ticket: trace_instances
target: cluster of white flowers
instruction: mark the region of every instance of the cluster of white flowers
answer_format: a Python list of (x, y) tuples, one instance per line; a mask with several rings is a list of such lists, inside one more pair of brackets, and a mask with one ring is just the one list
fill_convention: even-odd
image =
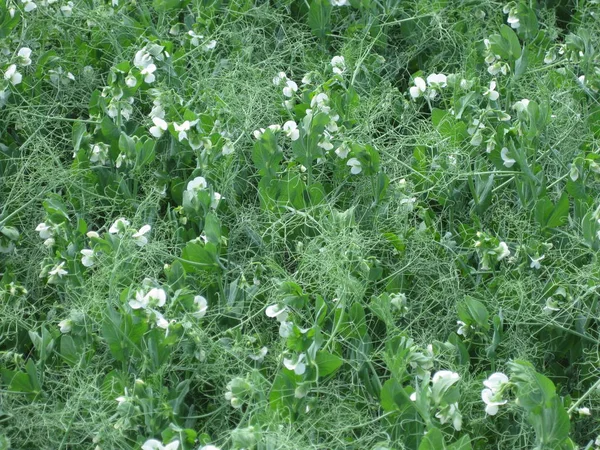
[(485, 409), (486, 414), (491, 415), (496, 415), (499, 410), (499, 406), (505, 405), (508, 401), (506, 399), (502, 399), (502, 395), (505, 386), (509, 384), (509, 378), (503, 373), (497, 372), (489, 376), (483, 383), (485, 387), (481, 392), (481, 397), (486, 406)]
[[(205, 178), (201, 176), (199, 176), (188, 182), (186, 190), (184, 193), (184, 197), (189, 197), (192, 201), (197, 197), (197, 193), (201, 191), (207, 190), (209, 186)], [(223, 198), (221, 194), (215, 191), (211, 191), (211, 201), (210, 206), (212, 209), (216, 209)]]
[[(155, 308), (162, 308), (166, 304), (167, 294), (165, 290), (161, 288), (153, 287), (146, 292), (142, 289), (137, 290), (134, 298), (129, 300), (129, 306), (134, 310), (144, 309), (149, 314), (153, 314), (156, 322), (156, 326), (163, 329), (167, 329), (169, 325), (169, 321)], [(142, 284), (143, 286), (148, 287), (152, 285), (152, 281), (149, 279), (145, 279)]]
[[(203, 35), (198, 34), (192, 30), (187, 31), (187, 36), (189, 36), (190, 44), (195, 47), (201, 46), (201, 41), (205, 38)], [(209, 40), (209, 41), (202, 43), (202, 48), (204, 51), (208, 51), (212, 50), (216, 48), (217, 42), (216, 40)]]
[(133, 62), (134, 66), (140, 71), (140, 73), (144, 78), (144, 82), (149, 84), (153, 83), (156, 79), (154, 73), (158, 67), (154, 64), (154, 60), (150, 53), (144, 48), (140, 50), (135, 54)]
[(516, 2), (512, 1), (503, 7), (503, 13), (508, 14), (507, 23), (514, 29), (518, 29), (520, 26), (520, 20), (518, 16), (518, 8)]
[[(460, 431), (462, 427), (462, 416), (457, 402), (451, 403), (447, 403), (444, 399), (445, 394), (455, 383), (459, 381), (460, 377), (458, 373), (447, 370), (440, 370), (435, 373), (431, 379), (431, 384), (428, 388), (430, 400), (433, 400), (433, 405), (437, 410), (435, 417), (439, 419), (441, 424), (451, 423), (455, 430)], [(418, 393), (414, 391), (409, 398), (413, 401), (417, 401)]]
[(495, 54), (492, 49), (489, 39), (484, 39), (485, 51), (485, 62), (489, 65), (487, 70), (489, 74), (494, 76), (500, 74), (507, 75), (510, 69), (508, 63), (502, 61), (500, 55)]
[[(12, 85), (15, 86), (21, 83), (23, 78), (22, 73), (18, 71), (18, 66), (25, 67), (31, 65), (31, 55), (32, 51), (27, 47), (23, 47), (18, 50), (14, 63), (11, 63), (4, 71), (4, 80), (5, 80)], [(0, 108), (4, 106), (11, 92), (6, 88), (0, 90)]]
[[(109, 233), (113, 235), (122, 236), (128, 231), (130, 226), (130, 222), (125, 218), (119, 218), (109, 227)], [(147, 235), (151, 230), (151, 225), (146, 224), (132, 234), (132, 238), (137, 245), (141, 247), (145, 246), (148, 242)]]
[(415, 77), (413, 81), (414, 85), (409, 90), (410, 95), (414, 100), (422, 96), (431, 99), (436, 98), (440, 90), (447, 87), (447, 75), (432, 73), (427, 78), (427, 82), (421, 77)]

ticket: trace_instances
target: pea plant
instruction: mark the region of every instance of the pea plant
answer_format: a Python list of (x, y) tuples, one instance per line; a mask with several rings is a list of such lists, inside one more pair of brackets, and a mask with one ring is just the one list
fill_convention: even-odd
[(565, 2), (512, 1), (503, 5), (490, 2), (331, 0), (151, 0), (6, 0), (0, 6), (0, 448), (181, 450), (272, 449), (472, 450), (522, 448), (542, 450), (600, 449), (599, 295), (600, 203), (600, 3), (592, 0)]

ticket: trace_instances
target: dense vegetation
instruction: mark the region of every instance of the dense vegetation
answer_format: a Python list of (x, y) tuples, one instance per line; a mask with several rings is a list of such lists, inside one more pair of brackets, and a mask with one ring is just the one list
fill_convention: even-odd
[(485, 0), (0, 0), (0, 449), (354, 449), (359, 450), (600, 449), (600, 262), (600, 2), (593, 0), (519, 1), (506, 4)]

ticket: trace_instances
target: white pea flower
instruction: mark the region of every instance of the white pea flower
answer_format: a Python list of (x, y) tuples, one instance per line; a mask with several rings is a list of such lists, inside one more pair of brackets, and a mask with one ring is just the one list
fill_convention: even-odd
[(516, 160), (510, 157), (508, 153), (509, 153), (509, 151), (507, 147), (505, 147), (501, 149), (501, 157), (503, 161), (504, 166), (508, 168), (511, 168), (516, 162)]
[(144, 297), (146, 304), (153, 307), (163, 307), (166, 302), (166, 293), (164, 289), (160, 288), (152, 288)]
[(140, 71), (144, 69), (153, 64), (153, 59), (151, 55), (145, 49), (141, 49), (135, 54), (133, 62), (135, 67), (139, 69)]
[(547, 51), (543, 60), (545, 64), (549, 64), (553, 63), (556, 59), (557, 57), (556, 52), (554, 49), (550, 49), (552, 50)]
[(39, 232), (39, 235), (41, 239), (47, 239), (52, 237), (52, 230), (51, 226), (43, 222), (39, 224), (38, 224), (35, 230), (37, 232)]
[(306, 73), (303, 77), (301, 81), (302, 85), (307, 85), (312, 83), (312, 74), (310, 73)]
[(519, 113), (524, 112), (522, 111), (527, 111), (528, 106), (530, 102), (528, 99), (522, 99), (514, 104), (512, 107), (514, 109)]
[(86, 233), (86, 236), (89, 238), (100, 238), (100, 234), (95, 231), (90, 231)]
[(187, 139), (187, 133), (191, 128), (191, 124), (190, 122), (186, 120), (180, 125), (173, 121), (173, 125), (174, 129), (178, 134), (178, 139), (180, 142), (185, 139)]
[(218, 192), (213, 192), (211, 198), (211, 202), (210, 206), (212, 209), (216, 209), (218, 206), (222, 198), (222, 195)]
[(410, 94), (413, 99), (419, 98), (421, 95), (425, 93), (427, 87), (426, 84), (425, 80), (421, 77), (417, 77), (413, 80), (414, 82), (414, 86), (412, 86), (409, 90)]
[(17, 67), (16, 64), (11, 64), (6, 70), (4, 74), (4, 79), (8, 81), (13, 85), (15, 86), (21, 83), (22, 81), (22, 75), (21, 73), (17, 71)]
[(486, 388), (490, 389), (494, 393), (498, 392), (503, 386), (509, 382), (509, 378), (505, 374), (501, 372), (495, 372), (486, 379), (483, 383)]
[(545, 257), (545, 255), (541, 255), (540, 257), (534, 258), (530, 256), (531, 261), (530, 265), (530, 269), (531, 268), (539, 270), (541, 267), (540, 261), (542, 261)]
[(508, 257), (511, 253), (506, 243), (501, 241), (499, 245), (496, 249), (495, 248), (497, 261), (500, 261), (506, 257)]
[(272, 81), (275, 86), (278, 86), (283, 82), (288, 80), (287, 75), (283, 72), (279, 72), (273, 79)]
[(90, 157), (90, 162), (94, 163), (98, 163), (101, 165), (105, 164), (109, 157), (108, 152), (109, 148), (106, 144), (102, 143), (92, 145), (92, 153)]
[(150, 127), (149, 131), (152, 136), (156, 138), (160, 138), (167, 129), (168, 127), (168, 123), (163, 119), (157, 116), (152, 118), (152, 122), (154, 123), (154, 126)]
[(339, 158), (344, 159), (348, 156), (350, 150), (349, 146), (345, 143), (342, 143), (335, 151), (335, 153)]
[(72, 321), (69, 319), (65, 319), (61, 321), (60, 321), (58, 325), (60, 329), (60, 332), (64, 334), (69, 333), (72, 329)]
[(125, 230), (130, 224), (130, 223), (127, 219), (123, 218), (119, 218), (113, 223), (109, 229), (109, 233), (112, 234), (119, 234), (125, 231)]
[(221, 450), (220, 448), (212, 445), (207, 445), (199, 448), (198, 450)]
[(333, 145), (326, 136), (324, 139), (317, 144), (317, 146), (327, 151), (331, 150), (333, 147)]
[(283, 321), (280, 324), (279, 331), (279, 335), (283, 338), (287, 338), (292, 335), (294, 325), (293, 322)]
[(54, 246), (55, 244), (55, 239), (53, 238), (47, 238), (43, 243), (43, 245), (50, 248)]
[(287, 137), (288, 137), (293, 141), (297, 140), (299, 137), (299, 130), (296, 122), (292, 120), (285, 122), (282, 128)]
[(591, 412), (589, 408), (587, 407), (580, 407), (582, 408), (578, 408), (577, 411), (581, 416), (591, 416)]
[(298, 90), (298, 87), (296, 83), (292, 80), (286, 80), (286, 85), (283, 89), (283, 95), (289, 98), (293, 97), (294, 93)]
[(481, 395), (482, 400), (485, 404), (485, 413), (492, 416), (497, 414), (499, 410), (499, 406), (506, 404), (508, 400), (504, 400), (497, 398), (497, 393), (494, 393), (491, 389), (487, 388), (482, 390)]
[(281, 306), (278, 304), (274, 304), (266, 307), (265, 313), (268, 317), (272, 318), (276, 318), (280, 323), (285, 322), (288, 316), (288, 311), (286, 306)]
[(516, 12), (513, 8), (509, 13), (509, 15), (507, 19), (507, 23), (514, 29), (518, 29), (520, 26), (520, 21), (518, 17), (516, 16)]
[[(329, 102), (329, 96), (325, 93), (319, 93), (312, 98), (311, 103), (311, 108), (316, 108), (323, 112), (328, 114), (330, 111), (330, 107), (328, 106)], [(307, 109), (307, 116), (309, 113)]]
[(151, 230), (151, 226), (146, 224), (147, 225), (142, 226), (137, 232), (132, 235), (133, 239), (134, 239), (136, 244), (141, 247), (147, 244), (148, 243), (148, 239), (145, 235)]
[(187, 190), (189, 191), (196, 192), (206, 189), (208, 186), (206, 179), (203, 177), (199, 176), (188, 182), (187, 186)]
[(30, 0), (22, 0), (23, 6), (25, 12), (30, 12), (37, 8), (37, 7), (36, 3)]
[(229, 139), (225, 139), (225, 141), (222, 147), (222, 154), (226, 156), (227, 155), (233, 154), (234, 152), (235, 151), (233, 142)]
[(434, 74), (430, 74), (427, 78), (427, 84), (433, 87), (446, 87), (447, 83), (447, 76), (443, 74), (439, 74), (433, 73)]
[(549, 297), (546, 301), (545, 305), (543, 309), (543, 313), (550, 314), (554, 312), (560, 311), (561, 309), (557, 300), (556, 301), (553, 297)]
[(155, 439), (149, 439), (142, 445), (141, 450), (178, 450), (180, 442), (179, 440), (172, 441), (168, 444), (164, 445), (159, 441)]
[(206, 298), (200, 295), (196, 295), (194, 298), (194, 305), (196, 309), (191, 315), (197, 318), (201, 318), (204, 317), (206, 313), (208, 308), (208, 304)]
[(362, 169), (362, 165), (360, 161), (356, 158), (350, 158), (347, 162), (347, 167), (348, 165), (351, 169), (350, 170), (351, 174), (355, 175), (361, 173)]
[(294, 371), (296, 375), (300, 375), (304, 374), (306, 369), (306, 365), (302, 362), (305, 357), (305, 353), (302, 353), (296, 357), (291, 359), (285, 358), (283, 362), (284, 366), (289, 370)]
[(200, 40), (203, 39), (204, 36), (197, 34), (192, 30), (188, 30), (188, 35), (191, 37), (190, 42), (193, 46), (197, 47), (200, 43)]
[(216, 40), (212, 40), (203, 46), (203, 50), (205, 51), (209, 51), (214, 49), (216, 47), (217, 43), (217, 41)]
[(144, 76), (144, 81), (149, 84), (155, 81), (155, 77), (154, 72), (155, 72), (157, 68), (155, 64), (149, 64), (148, 66), (142, 69), (140, 73)]
[(452, 422), (454, 428), (459, 432), (462, 428), (462, 416), (458, 408), (458, 403), (454, 402), (444, 407), (437, 412), (435, 416), (439, 419), (442, 425), (449, 422)]
[(66, 17), (71, 17), (72, 15), (73, 6), (74, 6), (72, 1), (68, 1), (67, 4), (61, 6), (60, 9), (61, 13)]
[(417, 399), (417, 395), (416, 391), (412, 393), (409, 398), (410, 398), (411, 401), (415, 402)]
[(255, 361), (261, 362), (265, 359), (264, 358), (268, 352), (268, 348), (264, 346), (259, 350), (260, 351), (256, 354), (254, 354), (248, 355), (250, 359), (254, 360)]
[(54, 268), (47, 273), (52, 276), (57, 276), (61, 278), (63, 276), (68, 274), (68, 271), (64, 269), (65, 261), (63, 261), (53, 267)]
[(334, 56), (331, 61), (332, 71), (336, 74), (341, 74), (346, 70), (346, 66), (344, 57), (342, 56)]
[(466, 338), (468, 334), (470, 327), (470, 325), (467, 325), (465, 322), (461, 321), (457, 321), (457, 325), (459, 325), (459, 327), (457, 331), (457, 335), (461, 335)]
[(125, 79), (125, 85), (131, 88), (135, 87), (137, 83), (137, 79), (131, 74), (129, 74)]
[(484, 96), (489, 98), (492, 101), (497, 101), (499, 97), (499, 93), (496, 90), (496, 82), (497, 81), (493, 80), (490, 83), (489, 89), (487, 89), (483, 94)]
[(331, 5), (334, 6), (349, 6), (350, 4), (348, 0), (331, 0)]
[(30, 58), (32, 52), (30, 48), (26, 47), (22, 47), (18, 52), (17, 55), (19, 59), (19, 64), (22, 66), (29, 66), (32, 62)]
[(165, 112), (163, 107), (158, 100), (154, 100), (154, 105), (149, 115), (150, 118), (154, 118), (157, 117), (163, 119), (164, 119), (165, 115)]
[(85, 267), (91, 267), (95, 264), (94, 257), (95, 252), (91, 249), (83, 249), (79, 252), (83, 255), (81, 259), (82, 263)]

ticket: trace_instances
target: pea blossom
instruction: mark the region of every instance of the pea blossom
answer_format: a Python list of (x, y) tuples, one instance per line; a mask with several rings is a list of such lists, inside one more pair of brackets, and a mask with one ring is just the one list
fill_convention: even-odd
[(180, 125), (173, 121), (173, 125), (174, 129), (178, 134), (178, 139), (180, 142), (185, 139), (187, 139), (187, 131), (191, 130), (191, 125), (190, 121), (186, 120)]
[(11, 64), (6, 70), (4, 74), (4, 79), (8, 81), (14, 86), (19, 85), (22, 81), (22, 75), (21, 73), (17, 71), (17, 67), (16, 64)]
[(60, 321), (58, 325), (61, 333), (65, 334), (70, 332), (72, 329), (72, 321), (69, 319), (65, 319), (61, 321)]
[(286, 80), (286, 85), (283, 89), (283, 95), (289, 98), (293, 97), (294, 93), (298, 90), (298, 87), (296, 83), (292, 80)]
[(30, 12), (37, 8), (37, 7), (36, 3), (30, 0), (22, 0), (24, 12)]
[(29, 66), (32, 62), (30, 58), (32, 52), (30, 48), (24, 47), (18, 51), (17, 55), (19, 60), (19, 64), (22, 66)]
[(287, 137), (288, 137), (293, 141), (297, 140), (299, 137), (299, 130), (296, 122), (292, 120), (285, 122), (282, 128)]
[(204, 317), (207, 311), (208, 305), (206, 298), (200, 295), (196, 295), (194, 298), (194, 305), (196, 309), (191, 315), (197, 318), (201, 318)]
[(207, 189), (208, 185), (206, 179), (203, 177), (199, 176), (187, 183), (187, 189), (188, 191), (197, 192), (201, 190)]
[(498, 407), (507, 403), (507, 400), (503, 400), (501, 396), (504, 386), (509, 383), (509, 379), (504, 373), (496, 372), (491, 375), (483, 382), (484, 388), (481, 393), (482, 400), (485, 404), (485, 412), (489, 415), (496, 415), (499, 409)]
[(362, 165), (360, 161), (356, 158), (350, 158), (347, 162), (347, 167), (348, 165), (351, 169), (350, 170), (351, 174), (355, 175), (361, 173), (362, 169)]
[(39, 235), (41, 239), (47, 239), (52, 237), (52, 230), (51, 226), (47, 225), (47, 224), (43, 222), (39, 224), (38, 224), (35, 230), (35, 231), (39, 232)]
[(151, 230), (151, 226), (147, 224), (143, 226), (135, 233), (131, 236), (134, 238), (136, 244), (141, 247), (147, 244), (148, 243), (148, 239), (145, 235)]
[(511, 168), (516, 162), (516, 160), (510, 157), (508, 148), (505, 147), (501, 149), (501, 157), (503, 161), (504, 166), (508, 168)]
[(420, 77), (416, 77), (413, 81), (415, 85), (410, 88), (409, 91), (412, 98), (414, 99), (418, 98), (425, 93), (427, 87), (424, 79)]
[(497, 101), (499, 97), (499, 93), (496, 90), (496, 82), (497, 81), (493, 80), (490, 83), (489, 87), (485, 92), (484, 90), (483, 96), (487, 97), (492, 101)]
[(135, 299), (131, 299), (129, 302), (130, 307), (133, 309), (145, 309), (149, 307), (163, 307), (166, 302), (166, 293), (164, 289), (158, 288), (152, 288), (149, 292), (144, 295), (143, 290), (138, 290), (136, 293)]
[(332, 67), (332, 71), (336, 74), (341, 74), (346, 70), (346, 66), (344, 57), (342, 56), (334, 56), (331, 61), (330, 63)]
[(64, 269), (65, 261), (63, 261), (53, 267), (48, 273), (53, 277), (57, 276), (60, 278), (64, 277), (63, 276), (68, 274), (68, 271)]
[(288, 316), (288, 311), (286, 306), (282, 306), (278, 304), (274, 304), (266, 307), (265, 313), (268, 317), (272, 318), (276, 318), (279, 323), (285, 322)]
[(155, 124), (149, 130), (150, 133), (153, 137), (160, 138), (167, 129), (168, 127), (168, 123), (160, 117), (157, 116), (152, 118), (152, 122)]
[(544, 258), (545, 260), (545, 255), (541, 255), (536, 258), (534, 258), (530, 256), (531, 263), (530, 264), (530, 268), (537, 269), (538, 271), (541, 267), (540, 260), (541, 262)]
[(82, 263), (85, 267), (91, 267), (95, 264), (94, 257), (95, 252), (91, 249), (83, 249), (79, 252), (83, 255), (81, 259)]
[(284, 357), (283, 365), (289, 370), (294, 371), (296, 375), (300, 375), (305, 374), (306, 366), (303, 360), (306, 354), (302, 353), (296, 357), (289, 359)]
[(119, 218), (113, 223), (109, 229), (109, 233), (112, 234), (119, 234), (123, 233), (130, 224), (130, 223), (127, 219), (123, 218)]
[(159, 441), (155, 439), (148, 439), (141, 447), (142, 450), (178, 450), (180, 442), (179, 440), (172, 441), (168, 444), (164, 445)]

